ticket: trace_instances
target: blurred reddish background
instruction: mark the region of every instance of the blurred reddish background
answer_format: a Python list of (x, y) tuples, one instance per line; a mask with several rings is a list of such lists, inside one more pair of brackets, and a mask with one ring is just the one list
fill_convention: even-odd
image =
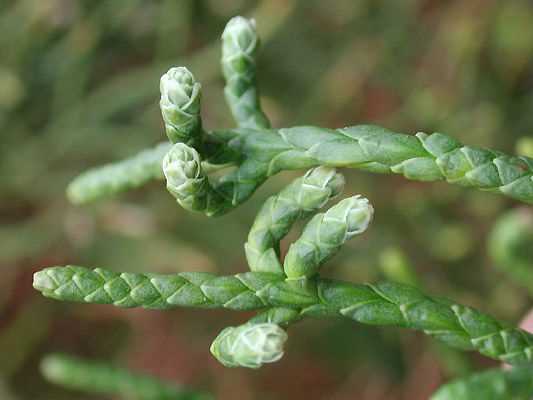
[[(185, 1), (5, 0), (0, 3), (0, 250), (0, 399), (102, 399), (45, 383), (38, 370), (39, 360), (53, 350), (103, 360), (214, 392), (217, 399), (426, 399), (442, 382), (494, 364), (478, 356), (450, 350), (416, 332), (364, 326), (344, 321), (305, 321), (291, 328), (286, 356), (279, 362), (256, 371), (224, 368), (209, 355), (209, 345), (223, 327), (240, 323), (249, 315), (218, 311), (184, 310), (161, 312), (116, 309), (102, 306), (61, 304), (42, 298), (31, 288), (32, 273), (43, 266), (70, 263), (121, 270), (170, 273), (195, 270), (229, 273), (246, 270), (243, 245), (254, 215), (264, 199), (299, 174), (287, 172), (269, 181), (250, 201), (229, 215), (213, 220), (183, 212), (160, 183), (86, 207), (70, 206), (63, 193), (69, 180), (88, 167), (125, 157), (164, 138), (158, 107), (158, 79), (170, 66), (186, 65), (204, 84), (203, 115), (207, 128), (233, 125), (223, 100), (219, 38), (227, 19), (238, 14), (255, 17), (263, 40), (258, 72), (265, 108), (275, 127), (308, 124), (336, 127), (370, 121), (404, 133), (443, 131), (466, 143), (530, 155), (532, 146), (526, 138), (533, 130), (533, 2), (524, 0), (430, 1), (274, 1)], [(349, 171), (347, 194), (361, 193), (370, 198), (376, 209), (376, 220), (367, 234), (350, 243), (328, 266), (328, 275), (352, 281), (415, 280), (426, 290), (479, 308), (516, 324), (531, 306), (530, 293), (503, 278), (487, 258), (486, 235), (497, 215), (516, 204), (501, 197), (442, 184), (421, 184), (400, 178)]]

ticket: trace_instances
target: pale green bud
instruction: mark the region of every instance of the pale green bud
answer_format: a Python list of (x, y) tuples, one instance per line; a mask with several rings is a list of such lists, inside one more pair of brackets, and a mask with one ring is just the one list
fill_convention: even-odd
[(259, 40), (256, 29), (255, 21), (238, 16), (233, 18), (228, 22), (222, 35), (222, 52), (221, 65), (226, 84), (224, 91), (226, 99), (233, 115), (239, 126), (254, 129), (271, 127), (268, 119), (261, 109), (256, 79), (256, 54), (259, 48)]
[[(228, 22), (222, 35), (223, 45), (223, 58), (242, 57), (243, 55), (252, 56), (257, 49), (259, 44), (259, 40), (256, 30), (255, 20), (238, 16), (233, 18)], [(234, 69), (240, 70), (239, 67)]]
[(365, 232), (373, 218), (374, 210), (368, 199), (365, 198), (359, 195), (357, 195), (342, 201), (337, 205), (338, 209), (337, 212), (327, 213), (328, 217), (335, 217), (343, 214), (347, 225), (346, 232), (346, 241), (355, 235)]
[(307, 171), (303, 178), (302, 185), (298, 200), (304, 210), (310, 209), (314, 210), (323, 206), (330, 200), (342, 192), (345, 182), (343, 175), (336, 172), (335, 168), (320, 166)]
[(223, 330), (214, 341), (211, 346), (211, 353), (224, 365), (228, 367), (244, 367), (257, 369), (266, 363), (276, 362), (283, 357), (283, 346), (288, 337), (285, 331), (277, 325), (272, 323), (265, 323), (253, 324), (249, 323), (236, 327), (229, 327)]
[(196, 197), (204, 190), (206, 183), (206, 177), (203, 173), (201, 167), (201, 160), (199, 154), (194, 148), (190, 147), (183, 143), (176, 143), (169, 151), (164, 158), (162, 164), (163, 170), (167, 183), (167, 188), (171, 194), (175, 196), (178, 201), (184, 201), (191, 197)]
[(335, 254), (345, 242), (354, 236), (363, 232), (368, 228), (373, 216), (373, 208), (367, 199), (358, 195), (343, 200), (329, 209), (325, 214), (316, 214), (306, 226), (300, 238), (290, 246), (284, 261), (284, 269), (286, 276), (290, 279), (298, 279), (315, 275), (322, 264)]
[(161, 77), (160, 84), (161, 97), (160, 106), (168, 137), (174, 143), (180, 142), (191, 143), (197, 138), (200, 125), (200, 109), (201, 85), (195, 79), (192, 73), (186, 67), (174, 67)]

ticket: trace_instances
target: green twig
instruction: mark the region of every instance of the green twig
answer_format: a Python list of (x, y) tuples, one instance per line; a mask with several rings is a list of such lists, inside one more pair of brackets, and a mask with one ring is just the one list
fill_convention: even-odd
[(235, 310), (258, 310), (270, 307), (283, 307), (299, 311), (300, 316), (327, 317), (345, 317), (361, 323), (376, 325), (390, 325), (420, 330), (454, 347), (466, 350), (475, 350), (488, 357), (514, 364), (524, 363), (533, 360), (533, 335), (517, 328), (508, 328), (492, 318), (472, 308), (427, 296), (417, 289), (406, 285), (391, 283), (369, 284), (363, 285), (318, 278), (297, 280), (287, 280), (279, 274), (251, 272), (229, 276), (217, 276), (206, 273), (183, 273), (172, 275), (118, 273), (100, 269), (93, 270), (76, 266), (47, 268), (35, 274), (34, 287), (45, 296), (58, 300), (87, 303), (110, 304), (121, 307), (140, 307), (152, 309), (166, 309), (181, 307), (225, 308)]
[(227, 148), (240, 153), (249, 159), (265, 164), (265, 178), (271, 176), (280, 171), (306, 168), (318, 165), (337, 167), (355, 168), (378, 173), (393, 173), (400, 174), (409, 179), (421, 181), (432, 181), (445, 180), (449, 183), (500, 193), (524, 202), (533, 203), (533, 158), (509, 156), (499, 152), (463, 145), (449, 136), (439, 133), (428, 135), (420, 133), (414, 136), (396, 133), (381, 127), (372, 125), (359, 125), (336, 130), (307, 126), (264, 131), (247, 129), (236, 129), (211, 132), (212, 136), (225, 141)]
[(248, 236), (248, 240), (245, 246), (247, 261), (252, 271), (263, 272), (284, 273), (279, 260), (279, 246), (281, 239), (285, 236), (296, 221), (307, 217), (320, 208), (330, 199), (339, 194), (344, 184), (344, 178), (333, 169), (325, 167), (319, 167), (309, 171), (302, 177), (296, 180), (279, 193), (270, 197), (264, 204), (256, 217), (253, 225)]
[(160, 143), (151, 149), (145, 150), (133, 157), (122, 161), (105, 166), (89, 170), (80, 175), (70, 183), (67, 189), (67, 195), (70, 201), (76, 204), (86, 203), (101, 198), (116, 194), (130, 189), (139, 187), (150, 181), (163, 178), (163, 173), (161, 167), (161, 160), (171, 147), (170, 143)]
[[(439, 133), (428, 135), (419, 133), (415, 136), (396, 133), (380, 127), (371, 125), (359, 125), (335, 130), (308, 126), (271, 130), (231, 129), (215, 131), (208, 134), (207, 141), (223, 142), (220, 151), (233, 155), (240, 154), (245, 160), (238, 172), (226, 177), (225, 193), (227, 198), (232, 199), (232, 207), (241, 204), (269, 177), (281, 171), (307, 168), (320, 165), (335, 167), (355, 168), (371, 172), (400, 174), (408, 179), (422, 181), (440, 181), (502, 194), (526, 203), (533, 203), (533, 159), (506, 155), (496, 151), (467, 146), (446, 135)], [(161, 174), (152, 174), (136, 185), (121, 185), (112, 191), (106, 187), (108, 183), (100, 169), (93, 172), (90, 186), (87, 179), (79, 179), (72, 184), (80, 194), (70, 197), (91, 199), (91, 195), (83, 195), (84, 191), (101, 193), (100, 197), (141, 185), (151, 179), (159, 178)], [(160, 154), (160, 163), (164, 155)]]
[[(80, 175), (70, 183), (67, 189), (67, 195), (70, 201), (75, 204), (83, 204), (115, 195), (133, 188), (137, 188), (142, 186), (153, 180), (164, 180), (164, 175), (161, 165), (164, 157), (172, 147), (172, 144), (168, 142), (162, 142), (150, 149), (144, 150), (139, 153), (135, 156), (122, 161), (91, 169), (85, 172)], [(233, 162), (221, 162), (212, 163), (209, 161), (202, 161), (202, 169), (207, 173), (219, 170), (233, 165)]]

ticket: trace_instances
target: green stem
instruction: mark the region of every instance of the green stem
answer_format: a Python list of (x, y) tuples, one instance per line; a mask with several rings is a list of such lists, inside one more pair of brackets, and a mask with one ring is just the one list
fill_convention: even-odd
[(307, 168), (319, 165), (338, 167), (355, 168), (377, 173), (399, 173), (408, 179), (422, 181), (432, 181), (445, 180), (449, 183), (500, 193), (526, 203), (533, 203), (533, 158), (509, 156), (500, 152), (463, 145), (451, 137), (440, 133), (408, 135), (393, 132), (379, 126), (367, 125), (359, 125), (335, 130), (309, 126), (305, 126), (265, 131), (261, 130), (239, 129), (216, 131), (212, 132), (212, 136), (226, 141), (228, 149), (238, 152), (249, 159), (265, 164), (266, 178), (284, 170)]
[[(112, 196), (125, 191), (143, 186), (151, 181), (164, 179), (163, 171), (161, 166), (163, 159), (173, 145), (168, 142), (161, 142), (152, 148), (146, 149), (131, 157), (118, 162), (90, 169), (76, 177), (69, 185), (67, 189), (67, 197), (73, 204), (83, 204)], [(213, 150), (213, 158), (202, 162), (202, 168), (207, 174), (236, 165), (234, 159), (228, 158), (228, 152), (222, 155)]]
[(132, 157), (124, 160), (89, 170), (81, 174), (72, 181), (67, 188), (67, 195), (69, 200), (75, 204), (81, 204), (90, 202), (101, 198), (108, 197), (127, 190), (139, 187), (153, 180), (159, 180), (163, 179), (163, 172), (161, 168), (161, 163), (163, 158), (171, 147), (171, 143), (163, 142), (152, 148), (144, 150)]
[(517, 328), (507, 328), (491, 317), (471, 308), (440, 299), (430, 298), (414, 287), (393, 283), (367, 284), (355, 284), (319, 278), (287, 281), (281, 274), (252, 272), (220, 277), (206, 273), (182, 273), (168, 276), (153, 274), (118, 273), (100, 269), (91, 270), (83, 267), (68, 266), (47, 268), (35, 274), (34, 287), (48, 297), (59, 300), (88, 303), (111, 304), (121, 307), (142, 307), (152, 309), (167, 309), (177, 307), (225, 308), (235, 310), (253, 310), (277, 307), (297, 310), (301, 316), (322, 317), (345, 317), (361, 323), (376, 325), (391, 325), (419, 330), (442, 341), (451, 346), (465, 350), (475, 350), (488, 357), (514, 364), (529, 362), (533, 359), (533, 335)]
[[(454, 139), (441, 133), (409, 135), (395, 133), (379, 126), (360, 125), (336, 130), (308, 126), (269, 130), (233, 129), (214, 131), (208, 134), (208, 139), (217, 144), (217, 158), (229, 158), (234, 160), (238, 155), (246, 160), (235, 172), (224, 177), (218, 188), (232, 203), (219, 212), (224, 213), (248, 199), (267, 178), (283, 170), (305, 169), (320, 165), (334, 167), (354, 168), (379, 173), (392, 173), (401, 174), (408, 179), (423, 181), (437, 181), (444, 180), (450, 183), (498, 193), (526, 203), (533, 203), (533, 158), (506, 155), (496, 151), (462, 145)], [(102, 170), (94, 170), (79, 177), (69, 187), (70, 198), (76, 202), (84, 202), (142, 185), (152, 179), (161, 179), (161, 171), (151, 172), (151, 168), (159, 165), (164, 155), (160, 152), (157, 159), (151, 159), (147, 173), (135, 172), (132, 178), (124, 175), (129, 159), (118, 163), (112, 179), (106, 177), (108, 170), (114, 171), (114, 163)]]
[(139, 374), (135, 374), (123, 369), (117, 368), (105, 363), (85, 360), (61, 354), (48, 355), (42, 362), (41, 369), (43, 374), (50, 382), (69, 388), (91, 393), (106, 394), (118, 394), (132, 399), (145, 400), (210, 400), (210, 396), (175, 385), (161, 381), (155, 378)]

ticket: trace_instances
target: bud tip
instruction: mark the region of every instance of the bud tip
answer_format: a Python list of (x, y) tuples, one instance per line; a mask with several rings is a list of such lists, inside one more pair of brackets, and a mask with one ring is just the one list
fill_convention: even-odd
[(224, 329), (211, 345), (211, 353), (223, 364), (230, 367), (238, 367), (238, 366), (257, 369), (266, 363), (271, 363), (279, 360), (284, 355), (283, 346), (287, 339), (287, 334), (282, 328), (275, 324), (271, 323), (262, 323), (258, 324), (247, 324), (236, 327), (231, 327)]

